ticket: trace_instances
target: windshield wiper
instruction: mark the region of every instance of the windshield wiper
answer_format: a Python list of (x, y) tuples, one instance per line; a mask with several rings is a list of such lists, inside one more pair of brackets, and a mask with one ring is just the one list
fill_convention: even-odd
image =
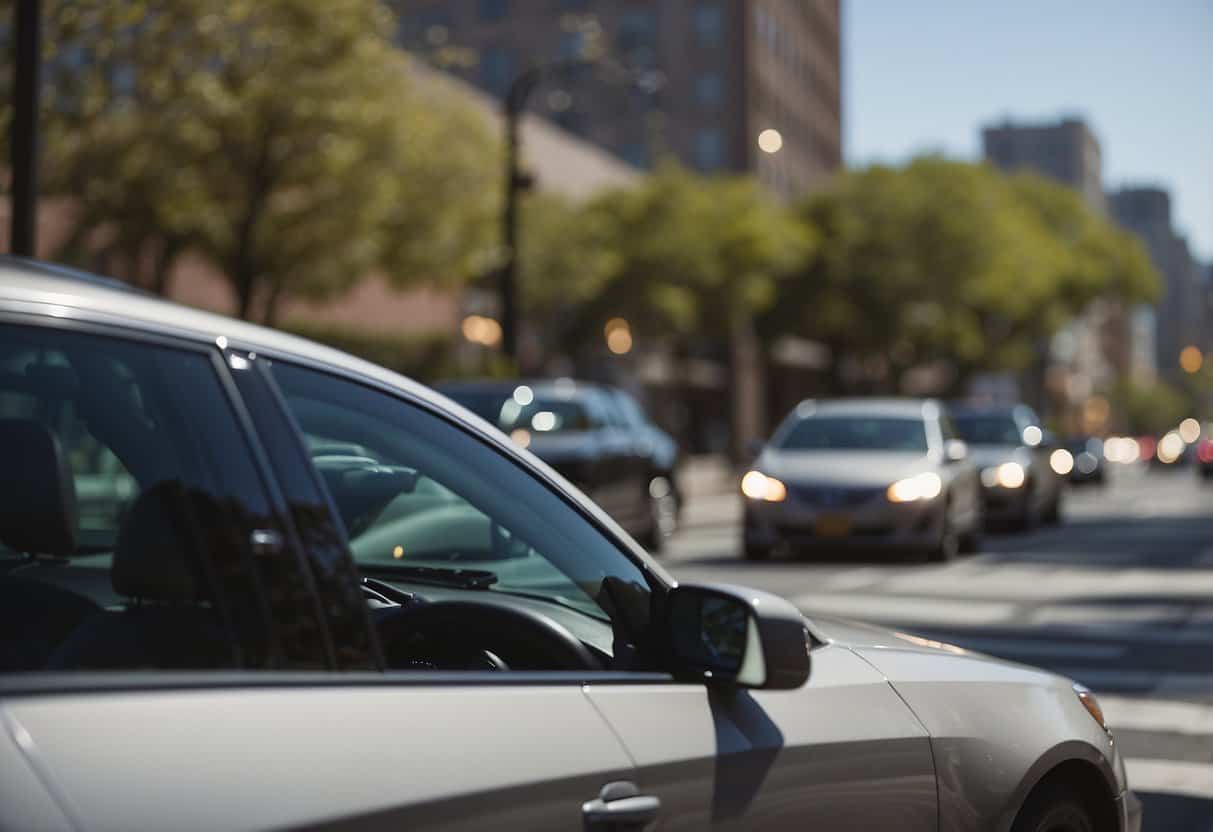
[(388, 564), (358, 564), (362, 572), (378, 572), (393, 576), (397, 576), (420, 583), (467, 589), (487, 589), (499, 581), (495, 573), (485, 570), (415, 566)]

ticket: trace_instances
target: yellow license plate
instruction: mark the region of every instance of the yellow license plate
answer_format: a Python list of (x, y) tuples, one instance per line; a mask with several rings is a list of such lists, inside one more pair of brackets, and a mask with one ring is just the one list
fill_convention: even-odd
[(817, 518), (815, 525), (815, 534), (820, 537), (840, 537), (847, 536), (851, 531), (851, 521), (849, 517), (836, 515), (822, 515)]

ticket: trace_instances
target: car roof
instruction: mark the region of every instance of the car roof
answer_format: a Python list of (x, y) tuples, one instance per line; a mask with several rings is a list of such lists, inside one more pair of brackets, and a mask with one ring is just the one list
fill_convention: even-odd
[(849, 398), (806, 400), (798, 405), (795, 412), (803, 417), (809, 414), (835, 416), (881, 416), (899, 418), (923, 418), (932, 405), (938, 408), (939, 404), (932, 399), (916, 398), (891, 398)]
[(132, 330), (213, 345), (223, 338), (229, 347), (272, 356), (289, 357), (359, 374), (397, 387), (450, 409), (448, 402), (420, 383), (347, 353), (287, 333), (170, 301), (115, 280), (36, 260), (0, 255), (0, 312), (18, 312), (120, 326)]

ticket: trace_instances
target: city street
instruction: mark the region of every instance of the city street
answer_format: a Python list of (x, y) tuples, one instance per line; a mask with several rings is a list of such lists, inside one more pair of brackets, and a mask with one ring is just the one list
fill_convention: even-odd
[(1114, 479), (1105, 489), (1079, 488), (1068, 493), (1063, 525), (1030, 533), (986, 536), (979, 554), (945, 565), (912, 564), (872, 556), (750, 563), (739, 559), (740, 496), (724, 492), (728, 477), (717, 476), (718, 488), (705, 488), (688, 501), (683, 530), (670, 542), (664, 561), (681, 580), (725, 580), (770, 590), (790, 598), (808, 614), (848, 617), (877, 623), (1066, 674), (1096, 690), (1129, 762), (1130, 779), (1146, 804), (1147, 830), (1213, 830), (1213, 487), (1201, 487), (1191, 470), (1161, 471), (1115, 466)]

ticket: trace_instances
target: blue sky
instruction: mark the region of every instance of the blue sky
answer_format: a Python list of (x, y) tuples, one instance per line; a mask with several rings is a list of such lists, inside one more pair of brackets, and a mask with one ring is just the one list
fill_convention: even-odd
[(1006, 118), (1029, 121), (1055, 120), (1064, 113), (1080, 116), (1094, 129), (1101, 143), (1105, 188), (1128, 184), (1159, 184), (1171, 191), (1174, 223), (1201, 260), (1213, 262), (1213, 0), (913, 0), (843, 0), (844, 140), (848, 165), (877, 161), (896, 162), (926, 150), (974, 160), (980, 156), (979, 126)]

